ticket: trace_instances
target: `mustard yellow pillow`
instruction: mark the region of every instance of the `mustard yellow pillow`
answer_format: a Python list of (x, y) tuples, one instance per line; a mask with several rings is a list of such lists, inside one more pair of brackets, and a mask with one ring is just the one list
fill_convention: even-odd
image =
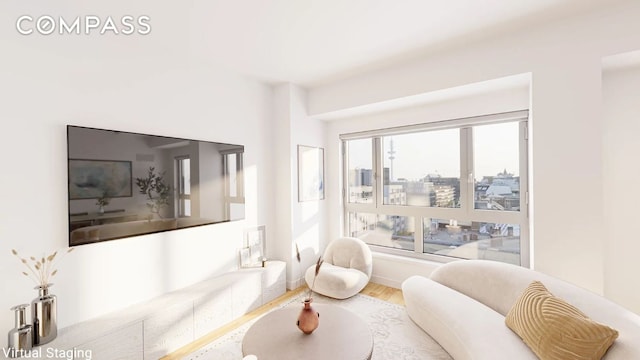
[(526, 288), (524, 292), (508, 313), (505, 320), (507, 326), (523, 339), (527, 346), (542, 360), (574, 360), (601, 359), (618, 336), (618, 332), (614, 329), (596, 322), (590, 319), (578, 309), (550, 293), (540, 281), (534, 281)]

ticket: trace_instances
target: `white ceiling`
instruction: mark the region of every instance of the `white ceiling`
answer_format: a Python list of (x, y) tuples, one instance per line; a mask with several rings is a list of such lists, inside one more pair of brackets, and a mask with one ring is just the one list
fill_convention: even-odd
[(314, 86), (387, 65), (447, 46), (456, 46), (482, 37), (538, 24), (610, 4), (612, 0), (248, 0), (224, 1), (194, 0), (191, 19), (198, 29), (204, 29), (210, 47), (207, 52), (210, 56), (240, 72), (274, 83), (289, 82), (305, 86)]

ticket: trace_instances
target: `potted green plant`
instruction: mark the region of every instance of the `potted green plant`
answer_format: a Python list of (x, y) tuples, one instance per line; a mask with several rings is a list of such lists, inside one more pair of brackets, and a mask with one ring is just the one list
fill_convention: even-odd
[(160, 211), (162, 208), (169, 205), (169, 200), (171, 192), (171, 188), (165, 183), (164, 177), (165, 173), (163, 172), (156, 175), (155, 167), (150, 167), (146, 178), (136, 178), (136, 184), (139, 189), (139, 193), (147, 195), (147, 202), (146, 204), (151, 213), (150, 220), (156, 213), (161, 219), (162, 217)]
[(96, 203), (99, 207), (98, 212), (101, 214), (105, 213), (104, 212), (104, 207), (108, 205), (109, 205), (111, 199), (109, 195), (108, 191), (105, 190), (102, 195), (98, 198), (96, 199)]

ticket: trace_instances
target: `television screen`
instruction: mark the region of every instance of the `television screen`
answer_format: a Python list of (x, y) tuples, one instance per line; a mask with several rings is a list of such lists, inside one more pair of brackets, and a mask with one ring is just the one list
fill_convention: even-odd
[(243, 155), (244, 146), (220, 143), (74, 126), (67, 126), (68, 166), (69, 245), (73, 246), (183, 228), (244, 219)]

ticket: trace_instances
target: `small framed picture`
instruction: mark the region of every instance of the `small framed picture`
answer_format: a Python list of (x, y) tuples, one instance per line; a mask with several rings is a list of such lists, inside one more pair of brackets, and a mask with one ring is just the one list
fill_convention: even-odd
[(250, 249), (248, 248), (242, 248), (240, 251), (240, 266), (243, 267), (251, 267), (251, 262)]
[(255, 267), (262, 266), (264, 261), (266, 260), (265, 235), (265, 225), (254, 227), (255, 228), (249, 228), (245, 230), (245, 247), (241, 251), (241, 259), (242, 257), (242, 253), (245, 249), (249, 250), (247, 255), (248, 259), (246, 263), (241, 262), (241, 266), (246, 267)]

